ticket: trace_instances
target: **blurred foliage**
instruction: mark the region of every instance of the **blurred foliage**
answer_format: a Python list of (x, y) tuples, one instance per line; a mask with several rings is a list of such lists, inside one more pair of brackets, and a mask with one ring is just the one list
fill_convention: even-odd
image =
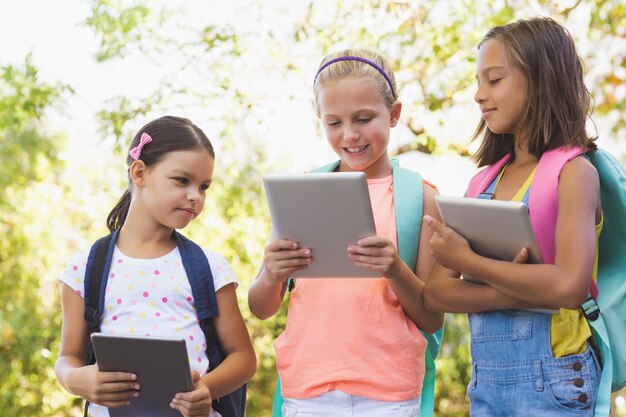
[(32, 223), (37, 221), (37, 203), (33, 203), (32, 189), (48, 175), (53, 175), (61, 168), (56, 154), (63, 147), (62, 137), (46, 132), (45, 111), (59, 100), (60, 95), (70, 90), (67, 86), (46, 84), (39, 79), (37, 70), (32, 63), (29, 55), (21, 66), (7, 66), (0, 68), (0, 188), (0, 244), (0, 376), (0, 416), (48, 416), (67, 406), (62, 403), (54, 404), (51, 400), (58, 389), (54, 376), (53, 367), (58, 343), (60, 319), (57, 300), (50, 297), (43, 299), (41, 272), (48, 268), (51, 260), (43, 250), (53, 244), (46, 231), (33, 235)]
[(150, 9), (145, 5), (127, 6), (116, 0), (102, 0), (93, 3), (91, 16), (85, 21), (100, 37), (100, 48), (96, 55), (97, 61), (105, 61), (113, 57), (123, 56), (131, 49), (140, 46), (139, 41), (149, 35), (155, 35), (153, 28), (158, 28), (158, 22), (148, 20)]
[[(471, 102), (474, 85), (474, 56), (477, 43), (489, 27), (536, 15), (549, 15), (572, 28), (587, 69), (587, 83), (595, 97), (595, 114), (606, 116), (616, 137), (626, 129), (626, 6), (619, 0), (574, 1), (544, 0), (448, 0), (413, 2), (398, 0), (345, 0), (260, 2), (252, 0), (199, 2), (86, 0), (91, 12), (85, 22), (100, 42), (95, 58), (102, 65), (140, 55), (163, 74), (157, 88), (137, 96), (112, 97), (97, 111), (102, 137), (116, 139), (115, 153), (105, 146), (84, 150), (84, 157), (63, 166), (58, 157), (63, 148), (62, 137), (50, 133), (44, 115), (71, 87), (41, 83), (29, 56), (22, 67), (1, 67), (0, 90), (0, 373), (0, 416), (79, 416), (83, 402), (66, 394), (56, 383), (53, 370), (60, 334), (60, 313), (56, 276), (72, 252), (84, 248), (105, 231), (103, 218), (126, 186), (121, 152), (138, 127), (137, 122), (165, 112), (201, 114), (193, 121), (220, 134), (210, 139), (218, 144), (217, 165), (204, 216), (184, 232), (209, 249), (223, 254), (231, 263), (240, 281), (240, 306), (257, 350), (259, 370), (249, 385), (248, 416), (269, 417), (276, 374), (272, 342), (285, 329), (287, 301), (278, 315), (262, 322), (249, 313), (246, 294), (258, 268), (269, 231), (269, 216), (260, 179), (265, 172), (281, 169), (292, 163), (288, 155), (282, 160), (271, 159), (264, 142), (273, 134), (275, 115), (296, 104), (311, 103), (310, 83), (320, 57), (333, 50), (350, 47), (375, 48), (391, 59), (404, 105), (402, 123), (411, 137), (390, 151), (395, 154), (415, 150), (426, 153), (452, 152), (468, 156), (467, 139), (474, 126), (463, 127), (469, 134), (443, 133), (439, 128), (457, 124), (448, 111)], [(463, 416), (469, 414), (465, 388), (470, 376), (467, 320), (464, 315), (448, 315), (442, 352), (438, 359), (437, 416)], [(293, 140), (311, 140), (297, 131)]]

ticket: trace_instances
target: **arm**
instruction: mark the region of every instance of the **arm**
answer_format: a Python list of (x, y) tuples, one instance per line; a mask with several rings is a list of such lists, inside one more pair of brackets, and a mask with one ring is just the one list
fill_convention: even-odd
[[(429, 242), (432, 231), (421, 228), (417, 262), (417, 275), (403, 262), (393, 244), (389, 240), (376, 236), (361, 239), (358, 244), (348, 247), (350, 258), (354, 260), (357, 266), (377, 271), (387, 278), (390, 286), (396, 295), (405, 313), (416, 325), (421, 330), (427, 333), (433, 333), (443, 326), (444, 317), (441, 313), (428, 310), (424, 307), (423, 296), (423, 290), (431, 269), (434, 263), (434, 259), (431, 254)], [(424, 214), (440, 218), (434, 200), (435, 191), (428, 186), (424, 186)]]
[(59, 382), (69, 393), (80, 396), (90, 402), (111, 408), (128, 405), (130, 398), (138, 396), (139, 387), (134, 374), (119, 372), (99, 372), (96, 365), (86, 365), (87, 327), (83, 317), (84, 307), (84, 300), (72, 289), (67, 284), (61, 284), (61, 292), (63, 311), (62, 333), (59, 354), (55, 367), (55, 371)]
[(217, 303), (220, 314), (214, 319), (218, 338), (227, 356), (217, 368), (200, 378), (197, 373), (194, 373), (194, 387), (192, 391), (185, 393), (177, 393), (172, 402), (171, 407), (179, 410), (184, 416), (207, 415), (211, 407), (212, 397), (217, 398), (223, 397), (240, 387), (252, 377), (256, 370), (256, 356), (246, 327), (238, 305), (234, 284), (227, 284), (216, 292)]
[(255, 280), (250, 287), (248, 294), (248, 301), (251, 312), (256, 316), (262, 319), (266, 319), (273, 316), (279, 309), (286, 290), (288, 277), (295, 272), (307, 268), (312, 260), (310, 249), (300, 248), (297, 242), (281, 239), (275, 239), (272, 232), (271, 242), (265, 247), (263, 263)]
[(556, 252), (555, 263), (534, 265), (492, 260), (478, 255), (472, 251), (466, 241), (452, 230), (435, 221), (431, 223), (436, 231), (433, 245), (436, 257), (440, 264), (448, 269), (480, 277), (493, 288), (510, 297), (511, 301), (518, 299), (532, 307), (543, 307), (577, 309), (586, 298), (590, 283), (596, 248), (595, 225), (600, 216), (599, 193), (599, 183), (597, 172), (585, 158), (576, 158), (565, 165), (560, 178), (558, 190), (559, 211), (556, 228)]
[[(456, 313), (472, 313), (504, 309), (517, 309), (530, 308), (531, 305), (517, 298), (509, 296), (488, 285), (480, 285), (459, 279), (459, 274), (445, 268), (436, 262), (423, 292), (426, 309), (433, 311)], [(522, 256), (527, 256), (526, 251)]]

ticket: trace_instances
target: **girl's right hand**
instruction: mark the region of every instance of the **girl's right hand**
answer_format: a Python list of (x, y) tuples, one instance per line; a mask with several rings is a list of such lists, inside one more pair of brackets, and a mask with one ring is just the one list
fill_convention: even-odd
[(74, 372), (74, 376), (75, 386), (73, 390), (75, 394), (92, 403), (111, 408), (121, 407), (130, 404), (130, 399), (139, 396), (140, 385), (137, 382), (137, 378), (135, 374), (122, 372), (100, 372), (95, 364), (77, 368)]
[(265, 272), (266, 277), (274, 283), (281, 284), (292, 274), (296, 272), (307, 268), (312, 261), (312, 251), (308, 248), (300, 248), (298, 242), (282, 239), (277, 239), (266, 246), (263, 259)]
[(449, 270), (460, 272), (464, 272), (462, 267), (467, 257), (473, 253), (468, 241), (454, 230), (431, 216), (427, 215), (423, 217), (424, 222), (434, 230), (430, 242), (431, 254), (440, 265)]

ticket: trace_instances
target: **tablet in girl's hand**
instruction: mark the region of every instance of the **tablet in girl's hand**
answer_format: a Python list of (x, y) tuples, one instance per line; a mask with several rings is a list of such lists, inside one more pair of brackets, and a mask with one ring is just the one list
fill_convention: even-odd
[[(528, 251), (528, 258), (527, 263), (541, 263), (542, 259), (534, 232), (531, 225), (527, 206), (521, 202), (494, 200), (436, 195), (435, 200), (444, 223), (468, 240), (470, 246), (477, 254), (493, 259), (508, 261), (512, 261), (522, 248), (526, 247)], [(545, 309), (529, 309), (536, 312), (547, 314), (555, 314), (559, 310)], [(471, 276), (464, 275), (463, 279), (479, 284), (485, 284), (480, 280)]]
[(272, 219), (273, 227), (278, 237), (295, 241), (303, 248), (311, 248), (313, 261), (306, 269), (295, 273), (293, 278), (326, 277), (381, 277), (377, 272), (357, 267), (348, 257), (347, 246), (356, 244), (360, 238), (376, 235), (376, 231), (366, 178), (363, 172), (336, 173), (272, 174), (264, 176), (264, 184)]
[(497, 260), (512, 261), (522, 248), (526, 247), (528, 251), (528, 263), (542, 263), (541, 256), (530, 221), (527, 207), (521, 202), (456, 197), (437, 195), (435, 200), (444, 223), (462, 236), (467, 239), (473, 251), (482, 256)]
[(117, 371), (135, 373), (141, 387), (139, 397), (131, 399), (131, 404), (123, 407), (109, 409), (110, 417), (130, 417), (144, 415), (154, 417), (180, 417), (180, 411), (170, 408), (169, 404), (176, 393), (190, 391), (192, 387), (191, 375), (186, 345), (184, 339), (127, 335), (92, 333), (91, 338), (99, 371)]

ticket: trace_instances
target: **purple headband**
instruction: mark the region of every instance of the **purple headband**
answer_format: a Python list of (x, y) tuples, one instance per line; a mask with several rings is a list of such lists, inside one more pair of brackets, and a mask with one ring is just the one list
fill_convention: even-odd
[(374, 62), (365, 58), (354, 56), (340, 56), (342, 57), (335, 58), (327, 62), (320, 67), (315, 76), (314, 81), (314, 85), (319, 74), (327, 67), (334, 63), (341, 61), (347, 61), (349, 60), (362, 62), (367, 64), (371, 66), (380, 72), (389, 84), (392, 94), (395, 99), (396, 95), (393, 87), (392, 82), (390, 78), (384, 70), (378, 65)]

